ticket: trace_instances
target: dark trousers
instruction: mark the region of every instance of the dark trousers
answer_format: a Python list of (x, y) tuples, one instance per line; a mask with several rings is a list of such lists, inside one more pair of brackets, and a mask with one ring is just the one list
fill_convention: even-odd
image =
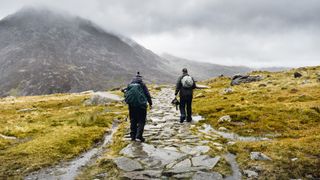
[(145, 127), (147, 111), (146, 108), (137, 107), (133, 107), (129, 105), (129, 110), (130, 124), (131, 122), (130, 128), (131, 130), (130, 135), (132, 139), (136, 139), (137, 138), (139, 139), (143, 137), (144, 125)]
[(180, 112), (181, 116), (180, 117), (180, 121), (183, 122), (186, 118), (188, 123), (189, 122), (192, 121), (192, 96), (180, 96)]

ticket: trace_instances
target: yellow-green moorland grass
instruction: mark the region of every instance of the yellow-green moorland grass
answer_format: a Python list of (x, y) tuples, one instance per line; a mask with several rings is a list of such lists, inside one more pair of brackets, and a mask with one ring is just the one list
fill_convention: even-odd
[(0, 99), (0, 133), (3, 135), (17, 137), (16, 140), (0, 138), (0, 177), (18, 176), (22, 176), (29, 172), (36, 170), (42, 167), (58, 163), (61, 161), (69, 159), (89, 149), (102, 139), (104, 133), (111, 125), (114, 119), (124, 119), (126, 110), (124, 106), (113, 103), (106, 106), (84, 106), (83, 103), (89, 96), (84, 94), (54, 94), (56, 95), (22, 97), (14, 98), (6, 98)]
[[(256, 82), (248, 83), (235, 86), (230, 86), (230, 78), (222, 77), (209, 80), (204, 83), (210, 86), (210, 89), (196, 91), (195, 96), (201, 93), (201, 95), (194, 99), (194, 111), (205, 117), (207, 123), (211, 124), (214, 128), (224, 127), (243, 136), (266, 136), (272, 138), (272, 141), (254, 142), (238, 142), (234, 145), (229, 147), (229, 151), (237, 154), (239, 163), (243, 169), (248, 169), (258, 164), (263, 167), (260, 177), (283, 178), (320, 177), (320, 84), (319, 80), (320, 71), (320, 67), (307, 67), (288, 71), (275, 73), (259, 71), (251, 73), (251, 75), (263, 75), (263, 80)], [(274, 160), (270, 162), (258, 162), (250, 160), (249, 156), (251, 151), (259, 151), (265, 153)], [(223, 115), (231, 115), (232, 122), (227, 122), (219, 123), (218, 120)], [(302, 78), (294, 78), (292, 74), (297, 71), (303, 74)], [(233, 92), (225, 94), (223, 90), (228, 87), (231, 87)]]

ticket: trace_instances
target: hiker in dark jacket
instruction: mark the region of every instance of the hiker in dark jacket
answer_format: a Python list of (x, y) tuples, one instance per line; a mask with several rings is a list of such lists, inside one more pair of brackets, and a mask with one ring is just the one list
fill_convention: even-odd
[(176, 85), (175, 96), (177, 96), (179, 92), (180, 98), (180, 115), (181, 113), (180, 119), (180, 123), (183, 123), (185, 119), (187, 122), (191, 122), (192, 120), (192, 107), (193, 89), (197, 88), (196, 87), (196, 84), (194, 80), (190, 75), (189, 77), (188, 71), (185, 67), (182, 71), (183, 75), (179, 77)]
[[(129, 106), (129, 113), (130, 121), (131, 127), (130, 125), (131, 133), (130, 131), (131, 140), (134, 141), (138, 139), (142, 142), (146, 141), (143, 137), (143, 133), (146, 120), (147, 110), (147, 102), (148, 102), (151, 109), (152, 105), (152, 102), (150, 94), (146, 85), (145, 85), (139, 72), (137, 72), (137, 74), (133, 79), (131, 83), (128, 86), (125, 91), (130, 91), (130, 87), (131, 88), (135, 86), (139, 86), (142, 88), (142, 95), (144, 95), (141, 99), (146, 98), (146, 101), (141, 104), (141, 103), (138, 105), (134, 103), (127, 102)], [(141, 94), (139, 93), (131, 93), (131, 95), (140, 96)], [(140, 99), (140, 97), (133, 97), (133, 99), (136, 98)], [(127, 96), (126, 99), (128, 98)]]

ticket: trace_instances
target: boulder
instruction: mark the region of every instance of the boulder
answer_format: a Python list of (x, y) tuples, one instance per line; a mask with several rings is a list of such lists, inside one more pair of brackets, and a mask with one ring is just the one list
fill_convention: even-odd
[(243, 173), (249, 178), (257, 178), (258, 177), (258, 173), (254, 171), (250, 170), (244, 170)]
[(111, 102), (116, 102), (116, 101), (120, 102), (122, 99), (118, 96), (114, 94), (112, 94), (108, 92), (96, 92), (94, 93), (93, 93), (91, 97), (89, 98), (91, 99), (89, 99), (84, 102), (86, 106), (87, 105), (104, 105)]
[(251, 160), (261, 160), (266, 161), (267, 160), (271, 160), (271, 158), (264, 154), (260, 152), (251, 152), (250, 155)]
[(229, 94), (233, 93), (233, 89), (231, 88), (225, 88), (222, 93), (225, 94)]
[(220, 117), (218, 121), (219, 122), (231, 122), (232, 120), (230, 116), (229, 115), (225, 115), (225, 116)]
[(242, 83), (248, 83), (262, 80), (262, 77), (261, 76), (257, 76), (241, 75), (236, 75), (234, 76), (233, 77), (231, 82), (231, 86), (236, 85), (240, 85)]
[(298, 78), (302, 77), (302, 74), (298, 72), (294, 72), (294, 78)]

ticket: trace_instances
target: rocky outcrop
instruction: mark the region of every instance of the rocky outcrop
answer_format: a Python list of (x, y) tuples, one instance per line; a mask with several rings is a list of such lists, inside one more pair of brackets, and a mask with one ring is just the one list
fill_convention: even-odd
[(298, 72), (294, 72), (294, 78), (298, 78), (302, 77), (302, 74)]
[(231, 86), (236, 85), (240, 85), (242, 83), (248, 83), (262, 80), (262, 77), (261, 76), (257, 76), (241, 75), (236, 75), (234, 76), (233, 77), (231, 82)]
[(250, 155), (251, 160), (261, 160), (266, 161), (267, 160), (271, 160), (271, 158), (264, 154), (260, 152), (251, 152)]

